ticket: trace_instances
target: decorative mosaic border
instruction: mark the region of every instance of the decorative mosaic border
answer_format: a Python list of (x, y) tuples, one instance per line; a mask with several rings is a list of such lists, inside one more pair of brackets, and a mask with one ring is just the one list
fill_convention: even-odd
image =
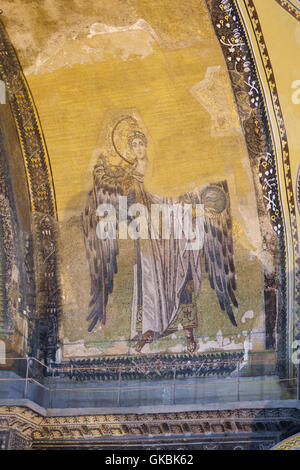
[(0, 78), (5, 83), (9, 101), (16, 125), (18, 133), (26, 171), (31, 205), (32, 211), (50, 215), (57, 219), (57, 214), (53, 181), (48, 155), (37, 112), (27, 83), (23, 73), (15, 51), (9, 39), (2, 23), (0, 21)]
[(14, 331), (14, 317), (12, 302), (12, 274), (13, 266), (21, 256), (20, 249), (20, 245), (19, 232), (17, 228), (16, 213), (13, 194), (7, 162), (7, 151), (5, 143), (5, 137), (0, 125), (0, 235), (1, 265), (0, 269), (1, 275), (1, 295), (0, 331), (1, 337), (11, 342)]
[(287, 0), (275, 0), (279, 5), (297, 20), (300, 21), (300, 10), (298, 9)]
[[(289, 206), (289, 211), (293, 218), (291, 224), (297, 229), (295, 214), (295, 200), (293, 190), (289, 149), (286, 130), (285, 126), (276, 83), (274, 73), (266, 44), (263, 35), (257, 12), (254, 5), (253, 0), (244, 0), (244, 2), (247, 7), (248, 12), (251, 19), (252, 23), (263, 59), (272, 99), (276, 116), (280, 130), (280, 135), (282, 147), (282, 159), (285, 175), (285, 180)], [(298, 241), (298, 237), (295, 237), (295, 244), (297, 247)]]
[(191, 355), (187, 354), (173, 355), (155, 355), (151, 356), (99, 358), (95, 359), (73, 360), (67, 363), (52, 365), (57, 368), (55, 376), (65, 377), (77, 381), (95, 380), (100, 381), (123, 379), (121, 380), (165, 380), (174, 378), (175, 374), (177, 378), (197, 377), (201, 376), (218, 375), (225, 376), (229, 375), (236, 370), (238, 363), (242, 362), (244, 354), (239, 352), (221, 352), (215, 353)]
[[(277, 352), (283, 357), (288, 357), (287, 304), (287, 275), (286, 244), (275, 153), (266, 106), (254, 57), (248, 38), (240, 16), (237, 0), (213, 0), (208, 3), (213, 25), (225, 59), (246, 141), (256, 191), (260, 224), (263, 242), (271, 252), (277, 269), (273, 277), (273, 281), (270, 287), (269, 280), (265, 278), (265, 296), (271, 286), (274, 292), (278, 291), (278, 313), (276, 323), (277, 342), (276, 347)], [(290, 207), (290, 214), (294, 253), (297, 253), (298, 241), (294, 199), (287, 139), (274, 76), (258, 17), (252, 0), (244, 0), (244, 4), (248, 7), (255, 34), (262, 54), (280, 133), (285, 181), (288, 200)], [(270, 233), (266, 225), (265, 216), (267, 210), (269, 214), (269, 221), (274, 231), (270, 241)], [(280, 366), (280, 374), (284, 376), (287, 372), (287, 366)]]
[(295, 191), (297, 195), (297, 200), (298, 212), (300, 216), (300, 164), (299, 164), (297, 172), (296, 182), (296, 186)]
[[(29, 254), (28, 249), (32, 242), (31, 235), (21, 230), (18, 219), (17, 202), (14, 194), (12, 177), (10, 170), (8, 145), (7, 136), (5, 130), (5, 125), (1, 116), (0, 131), (0, 235), (1, 265), (0, 270), (1, 274), (0, 293), (1, 300), (0, 327), (0, 332), (1, 338), (13, 344), (15, 336), (23, 334), (15, 327), (15, 312), (22, 316), (25, 310), (27, 315), (28, 339), (27, 344), (32, 342), (34, 337), (33, 330), (34, 321), (32, 321), (35, 314), (35, 298), (36, 296), (33, 251)], [(18, 137), (16, 133), (15, 145), (18, 145)], [(31, 265), (32, 273), (28, 272), (29, 265)], [(10, 114), (11, 110), (8, 106), (6, 112)], [(18, 275), (13, 274), (17, 268)]]
[(60, 295), (58, 279), (56, 227), (57, 213), (53, 180), (46, 146), (35, 105), (16, 53), (10, 41), (3, 25), (0, 20), (0, 79), (6, 84), (7, 96), (15, 123), (22, 153), (27, 180), (32, 215), (33, 215), (32, 227), (34, 243), (33, 256), (37, 259), (36, 272), (37, 281), (36, 290), (38, 296), (35, 330), (31, 336), (38, 335), (38, 341), (36, 345), (42, 352), (42, 357), (47, 363), (54, 360), (58, 341), (57, 327)]
[[(271, 95), (274, 110), (280, 132), (282, 163), (285, 181), (285, 188), (289, 209), (290, 224), (292, 243), (293, 257), (296, 271), (295, 276), (296, 284), (300, 279), (300, 269), (299, 246), (296, 213), (296, 203), (294, 195), (291, 171), (290, 156), (286, 129), (283, 116), (273, 69), (256, 9), (253, 0), (244, 0), (252, 24), (263, 61)], [(300, 339), (300, 293), (296, 293), (294, 288), (294, 295), (293, 304), (296, 308), (294, 322), (294, 339)], [(279, 318), (279, 332), (284, 319)], [(283, 287), (286, 289), (286, 275)], [(289, 333), (286, 330), (286, 341)], [(283, 338), (281, 338), (281, 343), (283, 346)], [(289, 313), (292, 317), (293, 312)], [(286, 348), (289, 348), (286, 343)]]
[[(265, 300), (271, 296), (276, 297), (280, 289), (279, 277), (284, 278), (286, 274), (285, 263), (285, 250), (282, 215), (281, 211), (277, 173), (275, 157), (267, 116), (263, 94), (260, 85), (253, 55), (251, 51), (245, 30), (240, 19), (236, 5), (233, 0), (212, 0), (210, 13), (216, 36), (220, 43), (231, 82), (241, 123), (244, 133), (256, 195), (259, 222), (264, 250), (272, 255), (275, 265), (282, 266), (281, 274), (276, 271), (271, 275), (264, 274), (264, 288), (265, 306), (269, 303)], [(267, 336), (274, 335), (277, 313), (269, 311), (267, 315), (273, 317)], [(273, 337), (273, 341), (268, 341), (270, 349), (278, 349), (278, 339)], [(280, 318), (286, 319), (286, 304), (283, 305), (284, 311)], [(285, 335), (285, 325), (281, 325), (280, 332)], [(282, 256), (279, 264), (278, 251)]]
[(44, 359), (46, 364), (54, 362), (56, 358), (56, 351), (58, 347), (59, 336), (58, 331), (61, 305), (60, 302), (60, 286), (58, 280), (58, 259), (57, 248), (58, 244), (57, 235), (57, 222), (49, 215), (37, 213), (33, 213), (32, 222), (33, 239), (35, 250), (35, 260), (36, 280), (37, 290), (36, 297), (37, 311), (40, 313), (36, 319), (37, 326), (36, 330), (38, 347), (41, 352), (40, 359)]

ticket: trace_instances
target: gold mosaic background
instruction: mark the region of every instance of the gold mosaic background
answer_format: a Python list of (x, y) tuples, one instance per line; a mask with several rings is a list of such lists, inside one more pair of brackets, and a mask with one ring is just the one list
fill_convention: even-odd
[[(132, 109), (140, 115), (150, 141), (148, 153), (152, 169), (146, 175), (145, 183), (148, 190), (159, 195), (178, 195), (196, 186), (226, 178), (229, 185), (234, 225), (234, 242), (239, 299), (238, 328), (233, 328), (218, 306), (215, 294), (204, 280), (198, 303), (199, 324), (196, 336), (201, 336), (198, 350), (217, 349), (243, 349), (251, 331), (254, 350), (263, 349), (263, 333), (262, 265), (272, 268), (262, 252), (255, 197), (247, 153), (236, 110), (223, 56), (213, 30), (204, 0), (192, 0), (185, 4), (178, 0), (131, 0), (91, 1), (88, 6), (83, 0), (47, 0), (43, 1), (5, 0), (1, 4), (4, 11), (3, 22), (18, 53), (36, 103), (49, 152), (55, 187), (60, 228), (61, 278), (63, 290), (63, 322), (60, 336), (67, 345), (64, 349), (64, 355), (111, 354), (126, 354), (130, 349), (129, 338), (132, 285), (133, 245), (125, 241), (118, 259), (119, 273), (116, 277), (115, 294), (109, 304), (106, 325), (89, 334), (85, 319), (88, 307), (89, 275), (79, 218), (88, 191), (92, 186), (92, 169), (103, 142), (102, 136), (110, 114)], [(293, 175), (297, 170), (300, 144), (297, 135), (300, 107), (291, 105), (291, 79), (300, 78), (300, 74), (292, 57), (299, 44), (299, 24), (273, 1), (256, 2), (278, 82), (292, 153)], [(145, 351), (181, 351), (183, 343), (180, 331), (176, 337), (159, 340)], [(280, 22), (284, 45), (274, 38), (278, 29), (275, 22)], [(275, 4), (272, 22), (268, 21), (271, 4)]]

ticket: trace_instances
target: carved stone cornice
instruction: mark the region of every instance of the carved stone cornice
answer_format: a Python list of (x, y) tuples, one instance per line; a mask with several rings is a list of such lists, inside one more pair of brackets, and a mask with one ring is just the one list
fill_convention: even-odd
[(186, 440), (187, 435), (190, 439), (217, 436), (220, 440), (230, 437), (237, 442), (246, 437), (273, 438), (273, 445), (287, 434), (289, 435), (300, 429), (300, 410), (283, 408), (267, 409), (212, 410), (168, 413), (101, 414), (78, 416), (42, 416), (38, 413), (25, 407), (11, 406), (2, 406), (0, 410), (0, 430), (13, 430), (34, 448), (73, 447), (79, 447), (87, 442), (91, 447), (103, 444), (112, 438), (116, 444), (146, 438), (155, 440), (168, 439), (168, 436), (172, 436), (172, 440), (177, 439)]

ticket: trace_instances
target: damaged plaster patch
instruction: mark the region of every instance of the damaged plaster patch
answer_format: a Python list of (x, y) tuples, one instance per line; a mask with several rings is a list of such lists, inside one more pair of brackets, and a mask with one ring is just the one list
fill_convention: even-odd
[(236, 135), (237, 132), (241, 132), (238, 115), (236, 109), (232, 93), (231, 92), (231, 88), (227, 86), (228, 77), (225, 68), (220, 66), (211, 66), (207, 68), (205, 78), (193, 86), (190, 90), (190, 92), (195, 99), (208, 111), (212, 119), (211, 134), (213, 136), (227, 136)]
[(105, 354), (108, 355), (114, 355), (127, 354), (128, 352), (128, 342), (124, 336), (122, 336), (119, 340), (115, 340), (112, 346), (107, 349), (105, 349)]
[(6, 346), (4, 341), (2, 340), (0, 340), (0, 364), (6, 364)]
[(107, 26), (107, 31), (86, 35), (78, 34), (69, 39), (64, 33), (57, 33), (53, 35), (42, 52), (38, 54), (35, 64), (24, 70), (27, 76), (33, 74), (50, 73), (62, 68), (69, 67), (76, 65), (86, 65), (107, 60), (112, 57), (126, 61), (132, 57), (141, 59), (142, 60), (154, 52), (156, 42), (152, 34), (144, 28), (139, 28), (133, 29), (130, 27), (114, 28), (113, 32), (109, 31), (112, 27), (105, 25), (101, 26)]
[(254, 312), (251, 310), (250, 310), (246, 312), (245, 313), (242, 318), (241, 320), (243, 324), (244, 323), (245, 323), (247, 319), (251, 319), (254, 318)]
[(67, 358), (84, 356), (88, 357), (92, 356), (99, 355), (99, 349), (94, 347), (88, 348), (84, 345), (84, 340), (79, 340), (74, 342), (70, 342), (70, 340), (66, 337), (64, 338), (63, 351), (63, 356)]
[[(156, 2), (150, 2), (131, 0), (99, 0), (87, 3), (86, 0), (2, 0), (1, 5), (3, 12), (2, 18), (9, 36), (19, 56), (23, 69), (27, 74), (35, 73), (34, 68), (38, 68), (44, 64), (40, 72), (45, 73), (46, 66), (54, 66), (49, 60), (53, 52), (49, 46), (51, 42), (54, 50), (55, 46), (61, 46), (61, 36), (67, 41), (88, 40), (92, 41), (106, 34), (127, 32), (146, 32), (154, 41), (158, 41), (165, 48), (174, 49), (195, 45), (202, 41), (209, 42), (214, 38), (210, 20), (205, 3), (197, 0), (190, 0), (187, 4), (181, 0), (160, 0)], [(40, 63), (36, 66), (38, 55)]]
[(170, 347), (168, 348), (168, 352), (175, 353), (180, 353), (184, 352), (184, 345), (182, 344), (177, 344), (176, 346)]
[(129, 26), (115, 26), (109, 25), (102, 23), (94, 23), (90, 28), (90, 32), (87, 37), (92, 38), (93, 36), (111, 33), (142, 30), (146, 31), (151, 34), (157, 43), (160, 43), (159, 38), (149, 23), (142, 18), (141, 18), (135, 23)]
[(196, 352), (204, 352), (212, 350), (243, 350), (244, 348), (244, 344), (242, 343), (235, 343), (234, 339), (223, 337), (222, 331), (220, 330), (219, 329), (216, 336), (216, 340), (209, 340), (206, 336), (202, 341), (202, 338), (199, 338), (198, 345), (198, 351)]

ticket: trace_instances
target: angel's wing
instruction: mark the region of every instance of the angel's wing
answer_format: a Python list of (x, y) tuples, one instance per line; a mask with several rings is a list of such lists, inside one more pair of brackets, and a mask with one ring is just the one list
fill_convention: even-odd
[(205, 269), (208, 274), (211, 287), (215, 290), (222, 310), (226, 311), (232, 324), (237, 327), (237, 325), (231, 305), (238, 307), (238, 303), (235, 296), (236, 284), (232, 232), (232, 222), (230, 210), (230, 203), (228, 187), (226, 180), (220, 183), (209, 186), (202, 192), (201, 201), (204, 206), (204, 242), (202, 251), (205, 262)]
[[(226, 311), (232, 324), (237, 326), (233, 311), (232, 306), (238, 307), (238, 303), (235, 296), (236, 284), (234, 258), (233, 253), (232, 222), (230, 210), (230, 203), (228, 187), (226, 180), (219, 183), (209, 185), (203, 190), (196, 188), (191, 192), (181, 196), (181, 200), (191, 203), (204, 204), (204, 235), (202, 252), (205, 262), (205, 269), (208, 274), (211, 287), (215, 290), (222, 310)], [(198, 294), (201, 278), (201, 266), (199, 253), (194, 252), (191, 257), (193, 262), (192, 269), (192, 274), (195, 286), (196, 295)]]
[(109, 296), (113, 290), (113, 284), (114, 276), (117, 272), (117, 257), (119, 250), (117, 238), (113, 238), (102, 239), (97, 237), (97, 222), (96, 211), (100, 204), (110, 204), (114, 206), (117, 211), (119, 196), (123, 194), (124, 185), (130, 185), (128, 178), (120, 168), (107, 167), (104, 157), (99, 157), (99, 161), (94, 170), (94, 190), (90, 192), (86, 206), (82, 214), (82, 224), (86, 251), (90, 269), (91, 287), (91, 297), (87, 319), (90, 322), (88, 331), (92, 331), (99, 321), (104, 325), (106, 321), (106, 308)]

